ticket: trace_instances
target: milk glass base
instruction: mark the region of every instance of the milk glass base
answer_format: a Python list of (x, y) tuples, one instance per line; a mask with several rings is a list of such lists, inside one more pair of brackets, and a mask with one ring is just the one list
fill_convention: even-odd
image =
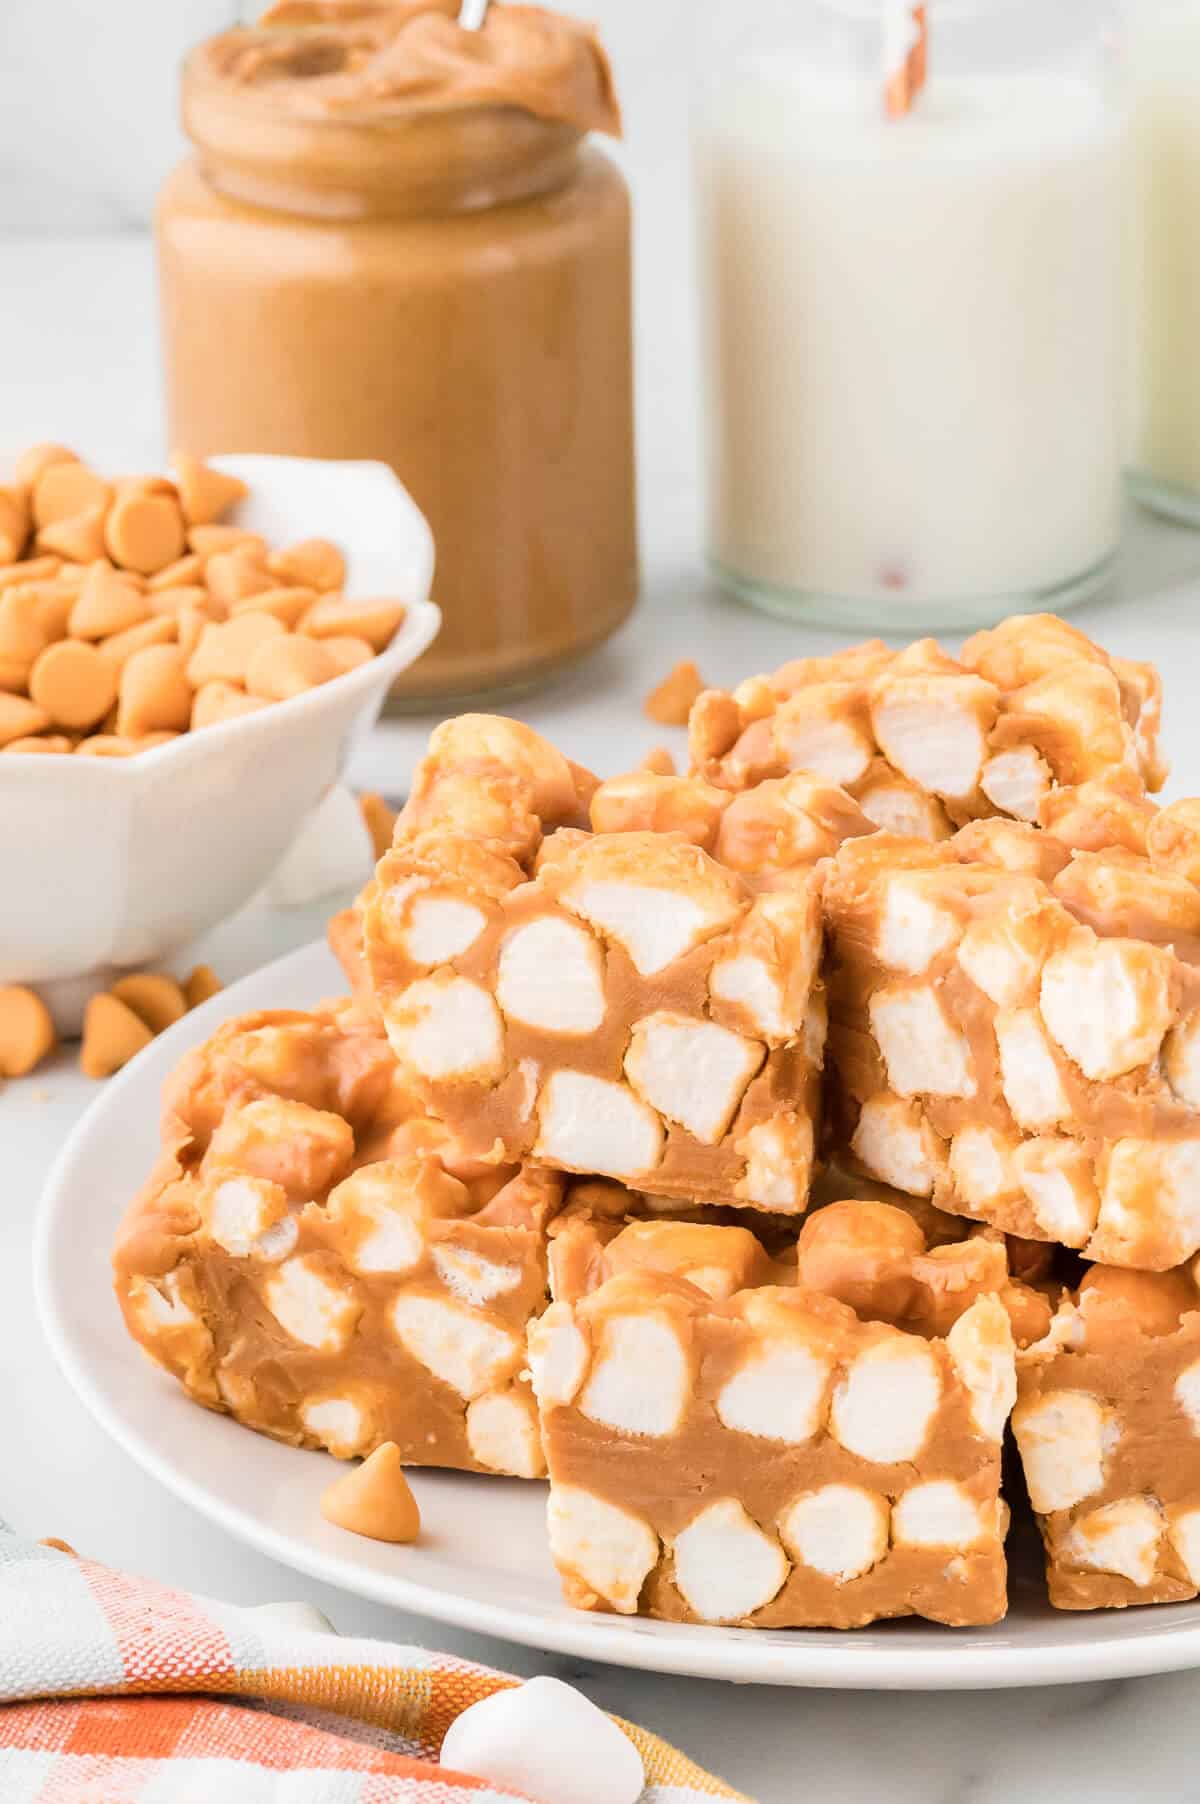
[(1165, 482), (1142, 470), (1134, 469), (1127, 472), (1126, 480), (1129, 492), (1138, 503), (1154, 512), (1186, 525), (1200, 528), (1200, 492), (1190, 488)]
[[(1082, 604), (1103, 591), (1111, 582), (1116, 556), (1115, 549), (1086, 571), (1046, 589), (974, 596), (927, 598), (897, 596), (890, 598), (839, 595), (822, 591), (776, 587), (742, 575), (710, 556), (707, 563), (715, 579), (736, 598), (761, 611), (805, 625), (881, 632), (966, 631), (992, 626), (1012, 614), (1035, 612), (1063, 612)], [(1200, 524), (1200, 508), (1195, 521)]]

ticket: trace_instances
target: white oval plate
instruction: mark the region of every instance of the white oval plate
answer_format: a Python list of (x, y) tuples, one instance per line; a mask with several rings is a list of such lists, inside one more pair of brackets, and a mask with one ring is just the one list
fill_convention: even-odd
[(318, 1500), (337, 1467), (328, 1456), (286, 1448), (190, 1403), (178, 1385), (146, 1360), (127, 1336), (111, 1291), (109, 1251), (120, 1218), (157, 1154), (158, 1092), (179, 1058), (232, 1014), (267, 1008), (306, 1007), (342, 989), (341, 973), (319, 942), (261, 970), (183, 1019), (107, 1086), (70, 1138), (54, 1169), (41, 1205), (35, 1241), (35, 1281), (42, 1324), (62, 1369), (91, 1412), (126, 1451), (179, 1497), (261, 1552), (319, 1580), (465, 1628), (565, 1654), (682, 1675), (798, 1686), (879, 1689), (965, 1689), (1121, 1678), (1200, 1666), (1200, 1604), (1088, 1615), (1053, 1613), (1043, 1599), (1036, 1548), (1014, 1549), (1013, 1606), (1006, 1622), (989, 1629), (954, 1631), (913, 1621), (847, 1633), (706, 1628), (571, 1611), (564, 1605), (544, 1543), (545, 1486), (464, 1474), (421, 1472), (413, 1481), (428, 1531), (414, 1547), (392, 1548), (346, 1535), (320, 1518)]

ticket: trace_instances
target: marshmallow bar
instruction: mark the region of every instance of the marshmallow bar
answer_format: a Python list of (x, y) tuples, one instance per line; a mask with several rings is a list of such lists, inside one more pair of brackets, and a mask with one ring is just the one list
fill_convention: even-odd
[[(835, 1151), (851, 1168), (1009, 1233), (1077, 1248), (1102, 1263), (1161, 1271), (1181, 1263), (1200, 1248), (1200, 967), (1179, 956), (1179, 936), (1168, 926), (1174, 905), (1200, 901), (1178, 875), (1160, 874), (1134, 853), (1077, 854), (1049, 884), (1010, 856), (996, 858), (997, 840), (986, 823), (938, 846), (882, 835), (846, 844), (829, 866), (824, 900), (830, 935), (830, 1084)], [(1022, 843), (1041, 856), (1047, 837), (1001, 822), (1008, 855)], [(994, 862), (959, 862), (989, 849)]]
[(848, 835), (872, 830), (856, 804), (830, 784), (801, 775), (739, 797), (698, 782), (644, 773), (594, 786), (527, 728), (508, 721), (467, 716), (438, 729), (395, 838), (361, 904), (363, 949), (376, 1001), (399, 1065), (428, 1109), (472, 1158), (502, 1162), (529, 1159), (561, 1171), (605, 1175), (662, 1196), (797, 1214), (807, 1202), (825, 1027), (820, 971), (822, 935), (817, 864)]
[(1186, 1600), (1200, 1594), (1200, 1298), (1192, 1265), (1171, 1273), (1147, 1274), (1092, 1266), (1077, 1291), (1065, 1297), (1046, 1336), (1019, 1356), (1019, 1399), (1012, 1420), (1030, 1498), (1042, 1531), (1050, 1600), (1059, 1609), (1081, 1610)]
[(477, 1167), (459, 1157), (439, 1124), (423, 1121), (381, 1033), (346, 1005), (311, 1014), (274, 1013), (234, 1020), (185, 1062), (166, 1095), (163, 1158), (124, 1223), (114, 1256), (117, 1295), (132, 1336), (199, 1401), (275, 1438), (349, 1458), (393, 1441), (406, 1462), (535, 1477), (544, 1471), (534, 1405), (524, 1373), (526, 1327), (546, 1301), (546, 1223), (561, 1201), (554, 1174)]
[(1034, 823), (1059, 786), (1074, 786), (1116, 770), (1126, 771), (1150, 791), (1160, 788), (1167, 775), (1158, 750), (1162, 687), (1154, 667), (1109, 656), (1074, 628), (1050, 615), (1013, 618), (969, 640), (956, 661), (929, 639), (896, 653), (877, 640), (831, 657), (800, 659), (731, 691), (707, 691), (694, 703), (688, 731), (696, 774), (716, 786), (740, 790), (805, 769), (849, 790), (875, 824), (887, 831), (939, 840), (970, 819), (998, 815)]
[(680, 1221), (589, 1222), (572, 1203), (552, 1228), (552, 1306), (530, 1330), (530, 1360), (550, 1475), (549, 1540), (568, 1601), (580, 1608), (746, 1627), (856, 1627), (882, 1618), (915, 1615), (953, 1625), (993, 1623), (1006, 1612), (1005, 1507), (1000, 1495), (1001, 1442), (1016, 1390), (1013, 1318), (1046, 1325), (1050, 1311), (1036, 1292), (1009, 1279), (1004, 1243), (998, 1235), (928, 1248), (918, 1216), (872, 1201), (835, 1203), (809, 1216), (790, 1255), (774, 1260), (746, 1228)]

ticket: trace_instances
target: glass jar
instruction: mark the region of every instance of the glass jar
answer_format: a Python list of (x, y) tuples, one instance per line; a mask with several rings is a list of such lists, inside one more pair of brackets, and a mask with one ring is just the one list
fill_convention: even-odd
[(1130, 12), (1133, 113), (1130, 160), (1129, 257), (1133, 330), (1131, 484), (1135, 497), (1156, 510), (1200, 526), (1200, 362), (1196, 354), (1197, 323), (1200, 318), (1200, 0), (1141, 0)]
[(1119, 314), (1119, 178), (1125, 111), (1115, 86), (1107, 7), (1085, 0), (930, 0), (927, 84), (905, 117), (888, 117), (884, 103), (890, 9), (875, 0), (710, 0), (694, 119), (708, 436), (708, 553), (719, 580), (742, 599), (791, 618), (852, 627), (973, 628), (1023, 608), (1068, 608), (1107, 578), (1120, 531)]
[[(494, 693), (528, 685), (604, 640), (632, 609), (637, 587), (633, 445), (629, 200), (622, 174), (574, 125), (506, 104), (417, 105), (370, 116), (289, 109), (270, 85), (237, 86), (214, 76), (204, 45), (184, 68), (184, 121), (197, 153), (170, 176), (158, 204), (157, 233), (171, 442), (200, 454), (234, 451), (382, 460), (394, 467), (431, 522), (437, 545), (436, 597), (445, 615), (442, 636), (399, 687), (414, 699)], [(326, 70), (319, 45), (296, 51), (300, 70)]]

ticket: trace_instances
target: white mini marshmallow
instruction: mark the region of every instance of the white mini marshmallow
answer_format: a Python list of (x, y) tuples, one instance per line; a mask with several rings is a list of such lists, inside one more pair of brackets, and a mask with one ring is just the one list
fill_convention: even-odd
[(924, 1446), (942, 1395), (941, 1377), (936, 1360), (928, 1347), (898, 1334), (876, 1342), (854, 1360), (833, 1392), (831, 1431), (843, 1447), (865, 1459), (884, 1464), (915, 1461)]
[(789, 1563), (779, 1543), (760, 1528), (736, 1499), (726, 1497), (708, 1506), (674, 1539), (675, 1584), (691, 1610), (702, 1621), (713, 1623), (737, 1621), (750, 1617), (774, 1598), (788, 1577)]
[(708, 937), (735, 922), (740, 908), (731, 900), (720, 904), (714, 899), (708, 908), (693, 897), (676, 891), (611, 880), (581, 882), (562, 894), (565, 904), (623, 947), (641, 976), (651, 976), (670, 965)]
[(974, 1210), (984, 1210), (1018, 1194), (1019, 1188), (1013, 1172), (1012, 1161), (1015, 1143), (991, 1128), (984, 1126), (969, 1126), (959, 1131), (952, 1139), (949, 1156), (949, 1171), (959, 1197)]
[(365, 1425), (361, 1408), (349, 1398), (330, 1397), (304, 1403), (299, 1410), (300, 1419), (307, 1431), (338, 1458), (350, 1458), (360, 1452)]
[(1191, 1109), (1200, 1110), (1200, 1009), (1186, 1018), (1168, 1035), (1164, 1047), (1164, 1068), (1170, 1088), (1177, 1099)]
[(1117, 1500), (1077, 1520), (1064, 1540), (1063, 1551), (1067, 1558), (1083, 1567), (1121, 1576), (1137, 1587), (1144, 1588), (1152, 1583), (1157, 1567), (1159, 1546), (1164, 1526), (1162, 1507), (1155, 1499), (1139, 1496)]
[(1104, 1487), (1106, 1472), (1106, 1455), (1120, 1435), (1115, 1417), (1096, 1398), (1082, 1391), (1060, 1390), (1016, 1407), (1012, 1420), (1031, 1502), (1041, 1515), (1072, 1508)]
[(456, 896), (419, 890), (408, 899), (401, 915), (402, 890), (412, 890), (412, 885), (397, 886), (384, 897), (384, 909), (392, 935), (398, 938), (414, 964), (430, 967), (444, 964), (464, 955), (480, 936), (487, 924), (487, 918), (479, 907)]
[(1170, 1513), (1168, 1528), (1168, 1536), (1192, 1584), (1200, 1587), (1200, 1509), (1183, 1509)]
[(1044, 937), (1035, 915), (1000, 913), (975, 920), (967, 929), (957, 949), (958, 964), (973, 984), (998, 1008), (1011, 1009), (1035, 1001), (1044, 955)]
[(391, 1305), (391, 1324), (399, 1339), (414, 1358), (463, 1397), (472, 1399), (495, 1387), (515, 1369), (522, 1346), (513, 1334), (484, 1320), (464, 1306), (417, 1294), (400, 1294)]
[(945, 812), (936, 798), (906, 784), (881, 782), (875, 784), (859, 797), (860, 807), (872, 824), (884, 832), (936, 842), (949, 836), (949, 828)]
[(739, 1106), (749, 1082), (765, 1060), (764, 1046), (712, 1023), (660, 1011), (636, 1024), (624, 1062), (625, 1073), (644, 1101), (707, 1145), (719, 1142)]
[(869, 735), (853, 720), (828, 712), (808, 711), (798, 717), (790, 717), (782, 709), (774, 733), (776, 746), (785, 758), (790, 771), (811, 773), (843, 786), (857, 781), (869, 767), (874, 751)]
[(131, 1281), (128, 1294), (130, 1303), (146, 1325), (148, 1331), (181, 1328), (199, 1320), (193, 1310), (181, 1297), (179, 1291), (179, 1271), (172, 1271), (160, 1279), (154, 1280), (138, 1276)]
[(537, 1029), (569, 1035), (592, 1034), (604, 1021), (606, 1006), (602, 953), (594, 938), (583, 928), (559, 916), (549, 915), (525, 923), (508, 934), (501, 948), (496, 985), (496, 997), (505, 1015)]
[(659, 1559), (659, 1538), (642, 1518), (585, 1490), (572, 1486), (552, 1485), (548, 1503), (547, 1516), (551, 1554), (558, 1566), (572, 1574), (613, 1610), (623, 1614), (635, 1614), (644, 1581)]
[(503, 1065), (503, 1030), (500, 1014), (489, 992), (465, 978), (442, 974), (411, 984), (397, 1003), (387, 1011), (388, 1036), (398, 1057), (423, 1077), (433, 1080), (469, 1077), (485, 1080), (500, 1076)]
[(771, 1043), (781, 1044), (794, 1029), (785, 1014), (783, 986), (778, 975), (759, 957), (743, 954), (714, 961), (709, 974), (709, 988), (713, 999), (742, 1009), (755, 1030)]
[(1003, 1092), (1013, 1115), (1022, 1128), (1032, 1131), (1050, 1128), (1071, 1117), (1071, 1108), (1054, 1057), (1037, 1012), (1029, 1008), (996, 1016), (995, 1027)]
[(635, 1747), (614, 1722), (574, 1688), (550, 1677), (537, 1677), (471, 1705), (453, 1721), (443, 1741), (439, 1761), (447, 1771), (475, 1777), (554, 1804), (638, 1804), (645, 1786), (644, 1767)]
[(896, 878), (887, 885), (878, 938), (878, 953), (882, 962), (893, 969), (916, 975), (924, 973), (940, 954), (953, 944), (960, 931), (959, 923), (953, 914), (931, 902), (923, 892), (917, 880)]
[(924, 1094), (961, 1098), (973, 1096), (977, 1089), (968, 1038), (948, 1020), (934, 991), (926, 986), (900, 986), (875, 992), (868, 1005), (871, 1026), (883, 1057), (891, 1089), (904, 1098)]
[(799, 1445), (811, 1439), (823, 1421), (825, 1399), (832, 1369), (829, 1363), (802, 1345), (776, 1345), (750, 1357), (724, 1385), (716, 1398), (716, 1411), (725, 1428), (766, 1439)]
[(265, 1179), (239, 1175), (223, 1179), (212, 1192), (208, 1207), (208, 1230), (214, 1242), (233, 1257), (248, 1258), (255, 1252), (261, 1236), (288, 1217), (288, 1196), (281, 1186)]
[(666, 1436), (675, 1432), (684, 1414), (692, 1380), (689, 1357), (671, 1323), (659, 1315), (611, 1315), (605, 1321), (590, 1377), (579, 1401), (579, 1409), (592, 1420), (626, 1433), (647, 1436)]
[(1041, 1228), (1057, 1241), (1066, 1246), (1081, 1247), (1088, 1241), (1095, 1227), (1101, 1205), (1088, 1148), (1068, 1138), (1051, 1136), (1028, 1140), (1014, 1153), (1013, 1168)]
[(624, 1085), (570, 1070), (559, 1070), (550, 1075), (539, 1098), (540, 1131), (534, 1151), (537, 1158), (578, 1171), (620, 1178), (637, 1176), (658, 1166), (665, 1138), (660, 1118)]
[(1174, 1395), (1177, 1403), (1189, 1422), (1193, 1433), (1200, 1435), (1200, 1361), (1196, 1361), (1183, 1370), (1177, 1377), (1174, 1387)]
[(932, 1194), (940, 1167), (940, 1143), (916, 1107), (905, 1099), (887, 1092), (871, 1097), (863, 1106), (851, 1142), (853, 1152), (867, 1171), (882, 1181), (910, 1195), (927, 1196)]
[(1030, 823), (1037, 823), (1039, 805), (1050, 789), (1053, 779), (1050, 767), (1033, 747), (1027, 746), (996, 754), (985, 763), (980, 776), (980, 787), (987, 798), (999, 812)]
[(892, 1530), (895, 1543), (918, 1547), (966, 1550), (985, 1538), (989, 1532), (979, 1507), (956, 1483), (945, 1479), (911, 1486), (897, 1501), (892, 1512)]
[(842, 1584), (864, 1575), (887, 1555), (889, 1542), (889, 1510), (885, 1498), (855, 1486), (831, 1484), (797, 1499), (780, 1518), (780, 1534), (789, 1553), (798, 1562)]
[(807, 1201), (814, 1155), (814, 1134), (812, 1122), (806, 1116), (790, 1115), (754, 1124), (736, 1141), (736, 1151), (746, 1162), (746, 1174), (735, 1187), (735, 1194), (753, 1204), (780, 1213), (797, 1213), (803, 1209)]
[(1091, 1080), (1113, 1079), (1155, 1059), (1172, 1017), (1170, 990), (1171, 957), (1161, 949), (1133, 941), (1099, 940), (1070, 945), (1050, 958), (1043, 971), (1040, 992), (1042, 1016), (1052, 1036)]
[(975, 790), (985, 755), (985, 731), (979, 714), (992, 690), (974, 677), (934, 677), (887, 679), (871, 710), (876, 740), (890, 763), (921, 788), (951, 799), (966, 799)]
[(405, 1207), (406, 1195), (397, 1185), (390, 1166), (366, 1166), (350, 1176), (330, 1194), (327, 1212), (330, 1221), (349, 1221), (357, 1228), (365, 1228), (353, 1245), (345, 1248), (345, 1258), (353, 1270), (363, 1274), (400, 1274), (414, 1269), (425, 1256), (425, 1241), (419, 1223)]
[(291, 1258), (275, 1272), (264, 1286), (264, 1299), (271, 1312), (292, 1338), (321, 1352), (339, 1352), (347, 1343), (361, 1309), (354, 1296), (330, 1283), (318, 1265), (309, 1257)]
[(1016, 1352), (1010, 1318), (997, 1297), (980, 1297), (955, 1323), (945, 1339), (952, 1363), (971, 1400), (971, 1416), (976, 1427), (986, 1437), (999, 1443), (1017, 1397)]
[(538, 1478), (545, 1473), (545, 1465), (536, 1415), (530, 1399), (521, 1391), (509, 1390), (478, 1398), (469, 1405), (466, 1414), (466, 1430), (468, 1445), (473, 1458), (488, 1469), (526, 1479)]
[(498, 1296), (508, 1294), (520, 1285), (522, 1277), (521, 1266), (512, 1263), (500, 1264), (489, 1260), (473, 1250), (444, 1243), (432, 1248), (433, 1264), (446, 1287), (461, 1300), (474, 1307), (482, 1307)]
[(1104, 1158), (1100, 1209), (1093, 1257), (1103, 1262), (1109, 1259), (1109, 1244), (1122, 1250), (1115, 1262), (1164, 1269), (1183, 1262), (1200, 1247), (1200, 1139), (1150, 1140), (1127, 1138), (1111, 1143)]
[(570, 1304), (556, 1301), (529, 1330), (529, 1361), (534, 1392), (543, 1407), (567, 1406), (574, 1400), (586, 1374), (589, 1361), (589, 1346), (574, 1319)]

